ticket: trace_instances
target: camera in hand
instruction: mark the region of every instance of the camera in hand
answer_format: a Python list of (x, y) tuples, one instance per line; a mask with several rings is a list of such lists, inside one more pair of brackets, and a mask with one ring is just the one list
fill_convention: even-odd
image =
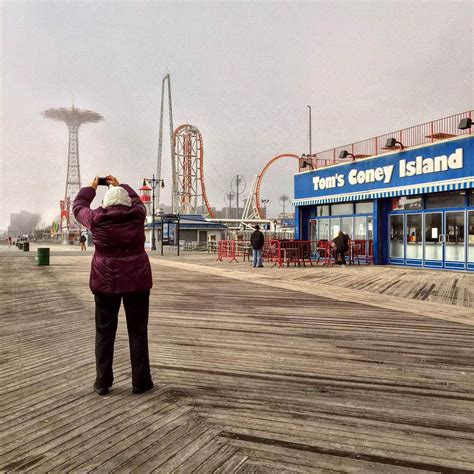
[(108, 183), (106, 178), (99, 177), (98, 180), (98, 185), (101, 186), (107, 186), (110, 184)]

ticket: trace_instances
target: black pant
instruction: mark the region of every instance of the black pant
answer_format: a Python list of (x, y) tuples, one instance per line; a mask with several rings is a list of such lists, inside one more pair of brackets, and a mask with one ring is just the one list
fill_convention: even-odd
[(147, 330), (149, 311), (149, 291), (144, 292), (118, 295), (95, 294), (96, 310), (95, 314), (96, 328), (96, 342), (95, 346), (97, 379), (95, 384), (99, 387), (111, 387), (113, 379), (113, 373), (112, 369), (114, 346), (118, 320), (118, 315), (122, 297), (125, 310), (128, 331), (132, 372), (132, 383), (134, 387), (146, 387), (151, 381), (148, 347)]
[(346, 264), (345, 255), (345, 251), (343, 250), (337, 250), (336, 253), (336, 259), (337, 261), (340, 255), (341, 261), (340, 263), (344, 265)]

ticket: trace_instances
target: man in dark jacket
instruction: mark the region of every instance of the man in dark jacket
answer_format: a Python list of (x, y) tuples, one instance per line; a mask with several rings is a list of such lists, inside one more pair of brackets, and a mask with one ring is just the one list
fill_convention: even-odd
[(263, 261), (262, 256), (264, 244), (264, 237), (263, 233), (259, 230), (260, 228), (258, 224), (255, 227), (255, 231), (251, 234), (250, 241), (252, 246), (253, 252), (253, 267), (263, 267)]
[(131, 187), (125, 184), (120, 185), (115, 177), (107, 176), (107, 181), (110, 185), (101, 207), (91, 210), (90, 205), (96, 194), (98, 178), (94, 179), (89, 186), (80, 190), (73, 204), (73, 213), (78, 222), (91, 231), (95, 249), (91, 264), (90, 287), (95, 299), (96, 342), (95, 347), (97, 376), (94, 387), (98, 395), (106, 395), (113, 382), (113, 372), (112, 368), (114, 345), (120, 306), (123, 299), (126, 316), (129, 339), (132, 370), (133, 393), (141, 393), (153, 387), (150, 371), (147, 334), (149, 307), (149, 296), (152, 285), (151, 267), (144, 246), (145, 239), (144, 228), (146, 209), (139, 197)]
[[(346, 265), (345, 254), (349, 249), (349, 240), (348, 236), (341, 231), (339, 231), (338, 235), (333, 241), (335, 245), (336, 249), (336, 263)], [(341, 260), (339, 262), (339, 256)]]

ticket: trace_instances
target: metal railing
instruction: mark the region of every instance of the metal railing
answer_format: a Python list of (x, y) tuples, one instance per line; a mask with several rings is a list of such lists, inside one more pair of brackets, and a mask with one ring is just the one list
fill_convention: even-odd
[(474, 118), (474, 110), (468, 110), (468, 111), (400, 130), (364, 140), (358, 142), (352, 143), (316, 153), (310, 158), (314, 168), (319, 168), (346, 162), (352, 158), (339, 159), (339, 155), (341, 151), (345, 150), (354, 155), (355, 159), (359, 159), (371, 156), (384, 154), (401, 148), (393, 147), (389, 148), (385, 147), (388, 138), (394, 138), (401, 143), (406, 148), (435, 142), (441, 140), (457, 136), (473, 134), (473, 127), (463, 130), (457, 129), (462, 118)]
[[(276, 266), (280, 267), (294, 265), (302, 266), (317, 264), (321, 264), (324, 266), (330, 266), (336, 264), (336, 251), (333, 241), (329, 240), (302, 241), (296, 240), (266, 240), (264, 244), (263, 253), (263, 260), (267, 262), (274, 262)], [(217, 242), (217, 261), (229, 260), (229, 263), (250, 260), (252, 257), (252, 249), (250, 241), (234, 240), (221, 240)], [(349, 264), (373, 264), (373, 240), (358, 240), (350, 240), (346, 254)]]

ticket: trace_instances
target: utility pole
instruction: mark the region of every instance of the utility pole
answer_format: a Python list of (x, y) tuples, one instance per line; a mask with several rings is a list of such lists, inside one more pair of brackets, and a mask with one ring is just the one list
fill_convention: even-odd
[(261, 203), (262, 202), (264, 206), (264, 217), (266, 220), (267, 216), (267, 204), (271, 202), (269, 199), (262, 199)]
[[(246, 182), (243, 176), (237, 175), (235, 176), (234, 176), (231, 182), (231, 191), (234, 191), (234, 186), (235, 188), (236, 204), (236, 218), (239, 219), (239, 195), (243, 193), (245, 189), (246, 185)], [(240, 191), (240, 185), (243, 185), (243, 187)]]
[[(231, 191), (234, 191), (234, 187), (235, 189), (236, 208), (236, 218), (240, 220), (239, 211), (239, 195), (243, 193), (245, 189), (246, 184), (245, 179), (243, 176), (235, 175), (230, 183), (230, 187)], [(241, 186), (241, 184), (243, 186), (241, 191), (240, 187)]]
[(280, 202), (282, 205), (283, 215), (283, 219), (285, 215), (285, 207), (286, 203), (289, 199), (289, 196), (286, 194), (282, 194), (280, 197)]
[(236, 217), (238, 220), (239, 216), (239, 187), (240, 179), (239, 175), (237, 175), (236, 184), (236, 209), (237, 207)]
[(231, 218), (232, 216), (232, 202), (234, 195), (235, 194), (231, 191), (230, 191), (225, 194), (224, 199), (227, 206), (227, 218)]

